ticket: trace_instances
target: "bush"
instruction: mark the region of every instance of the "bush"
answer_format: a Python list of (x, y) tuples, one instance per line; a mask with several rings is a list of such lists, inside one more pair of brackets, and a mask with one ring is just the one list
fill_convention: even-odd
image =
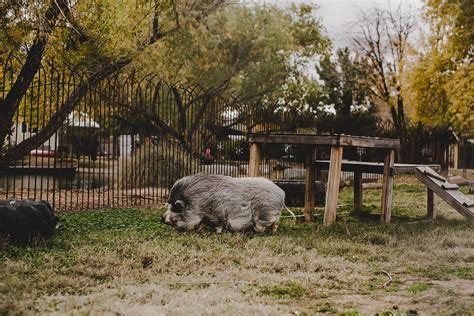
[(119, 186), (121, 189), (130, 188), (140, 188), (154, 186), (169, 188), (173, 185), (176, 180), (186, 175), (191, 174), (197, 165), (195, 160), (190, 154), (185, 151), (176, 143), (165, 140), (160, 140), (160, 142), (152, 142), (148, 140), (136, 147), (131, 156), (127, 159), (125, 168), (121, 168), (122, 172), (119, 178)]

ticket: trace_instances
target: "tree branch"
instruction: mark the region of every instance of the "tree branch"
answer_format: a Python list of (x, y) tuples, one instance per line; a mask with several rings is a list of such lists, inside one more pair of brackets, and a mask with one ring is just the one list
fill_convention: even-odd
[(4, 100), (0, 100), (0, 156), (4, 151), (3, 147), (5, 138), (10, 132), (11, 127), (13, 123), (13, 118), (18, 109), (20, 102), (34, 78), (41, 65), (41, 63), (46, 46), (48, 42), (48, 37), (51, 33), (55, 22), (59, 14), (61, 9), (68, 10), (67, 4), (65, 0), (59, 0), (59, 2), (53, 1), (48, 8), (44, 16), (45, 26), (43, 30), (39, 30), (27, 54), (26, 59), (18, 76)]
[(8, 162), (21, 158), (33, 149), (38, 147), (54, 134), (69, 114), (87, 92), (90, 87), (95, 85), (108, 76), (117, 71), (130, 62), (129, 60), (122, 60), (100, 70), (94, 74), (86, 81), (81, 83), (67, 99), (59, 109), (51, 118), (45, 126), (36, 134), (29, 137), (0, 155), (0, 166), (5, 166)]

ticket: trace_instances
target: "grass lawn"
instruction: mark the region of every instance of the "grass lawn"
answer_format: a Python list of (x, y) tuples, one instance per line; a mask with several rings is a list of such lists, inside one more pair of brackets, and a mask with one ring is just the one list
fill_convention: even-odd
[(221, 235), (210, 233), (178, 233), (170, 227), (158, 224), (162, 209), (89, 211), (59, 214), (61, 225), (55, 238), (30, 248), (20, 248), (0, 243), (0, 314), (32, 313), (87, 314), (91, 313), (182, 314), (297, 314), (336, 313), (348, 315), (382, 313), (453, 313), (468, 314), (474, 310), (474, 227), (443, 203), (436, 201), (440, 216), (434, 223), (423, 221), (425, 213), (425, 188), (417, 184), (402, 184), (395, 187), (393, 224), (381, 225), (378, 220), (378, 214), (380, 190), (364, 190), (365, 213), (358, 216), (350, 215), (352, 190), (347, 188), (342, 191), (337, 223), (330, 227), (322, 227), (322, 216), (317, 216), (316, 224), (295, 223), (288, 219), (282, 220), (278, 234), (261, 236), (225, 233)]

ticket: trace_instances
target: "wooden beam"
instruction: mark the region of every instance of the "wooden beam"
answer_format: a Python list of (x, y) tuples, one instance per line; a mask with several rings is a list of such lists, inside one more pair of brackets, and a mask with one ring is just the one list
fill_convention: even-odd
[(474, 206), (469, 206), (472, 200), (466, 196), (458, 190), (444, 190), (442, 187), (445, 182), (434, 177), (428, 176), (431, 172), (428, 167), (418, 167), (415, 176), (422, 182), (430, 189), (462, 215), (467, 219), (472, 222), (474, 222)]
[(328, 176), (328, 180), (326, 196), (326, 201), (324, 217), (324, 225), (329, 225), (335, 222), (339, 191), (339, 187), (341, 175), (341, 170), (343, 151), (343, 147), (337, 146), (331, 147), (331, 155), (329, 171)]
[(302, 134), (251, 134), (249, 138), (249, 142), (264, 143), (295, 144), (321, 145), (332, 146), (341, 146), (364, 147), (369, 148), (392, 149), (398, 149), (400, 146), (400, 141), (397, 139), (392, 139), (372, 137), (341, 135), (324, 135)]
[(249, 137), (249, 141), (252, 143), (267, 143), (290, 144), (296, 144), (319, 145), (325, 145), (330, 146), (337, 145), (337, 136), (306, 135), (279, 134), (254, 134)]
[(313, 220), (314, 204), (315, 206), (314, 195), (315, 174), (314, 155), (314, 150), (308, 150), (306, 157), (305, 191), (304, 204), (304, 218), (306, 222), (310, 222)]
[(395, 156), (395, 150), (388, 150), (385, 156), (384, 165), (383, 182), (382, 191), (381, 214), (381, 220), (386, 223), (390, 222), (391, 218), (392, 201), (393, 189), (393, 176), (391, 173), (391, 169), (393, 168)]
[[(369, 173), (374, 174), (383, 174), (384, 168), (384, 164), (376, 162), (363, 162), (355, 161), (343, 160), (342, 165), (342, 171), (353, 172)], [(416, 167), (425, 166), (427, 165), (416, 164), (394, 164), (392, 170), (392, 174), (394, 175), (415, 174)], [(315, 160), (316, 169), (321, 170), (329, 170), (329, 160)], [(431, 168), (437, 171), (440, 171), (440, 165), (428, 165)]]
[(259, 145), (256, 143), (251, 143), (250, 146), (250, 153), (248, 171), (248, 176), (251, 177), (257, 177), (259, 176), (259, 172), (260, 162), (261, 157)]
[(370, 148), (393, 149), (400, 149), (400, 142), (398, 139), (394, 139), (371, 137), (355, 136), (343, 135), (339, 135), (339, 146), (346, 146), (359, 147)]
[(458, 169), (459, 167), (458, 163), (459, 161), (459, 145), (457, 142), (453, 144), (453, 169)]
[(427, 189), (427, 218), (430, 220), (434, 220), (435, 215), (434, 212), (434, 195), (432, 190), (428, 188)]
[(362, 177), (362, 173), (360, 172), (355, 172), (354, 175), (354, 181), (353, 185), (354, 195), (354, 212), (358, 212), (362, 211), (363, 204)]

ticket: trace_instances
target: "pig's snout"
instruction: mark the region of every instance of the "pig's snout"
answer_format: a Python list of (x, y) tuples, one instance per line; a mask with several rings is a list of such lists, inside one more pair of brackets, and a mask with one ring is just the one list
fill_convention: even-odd
[(171, 225), (173, 220), (172, 217), (169, 212), (165, 212), (165, 213), (161, 215), (160, 220), (161, 223), (164, 224)]

